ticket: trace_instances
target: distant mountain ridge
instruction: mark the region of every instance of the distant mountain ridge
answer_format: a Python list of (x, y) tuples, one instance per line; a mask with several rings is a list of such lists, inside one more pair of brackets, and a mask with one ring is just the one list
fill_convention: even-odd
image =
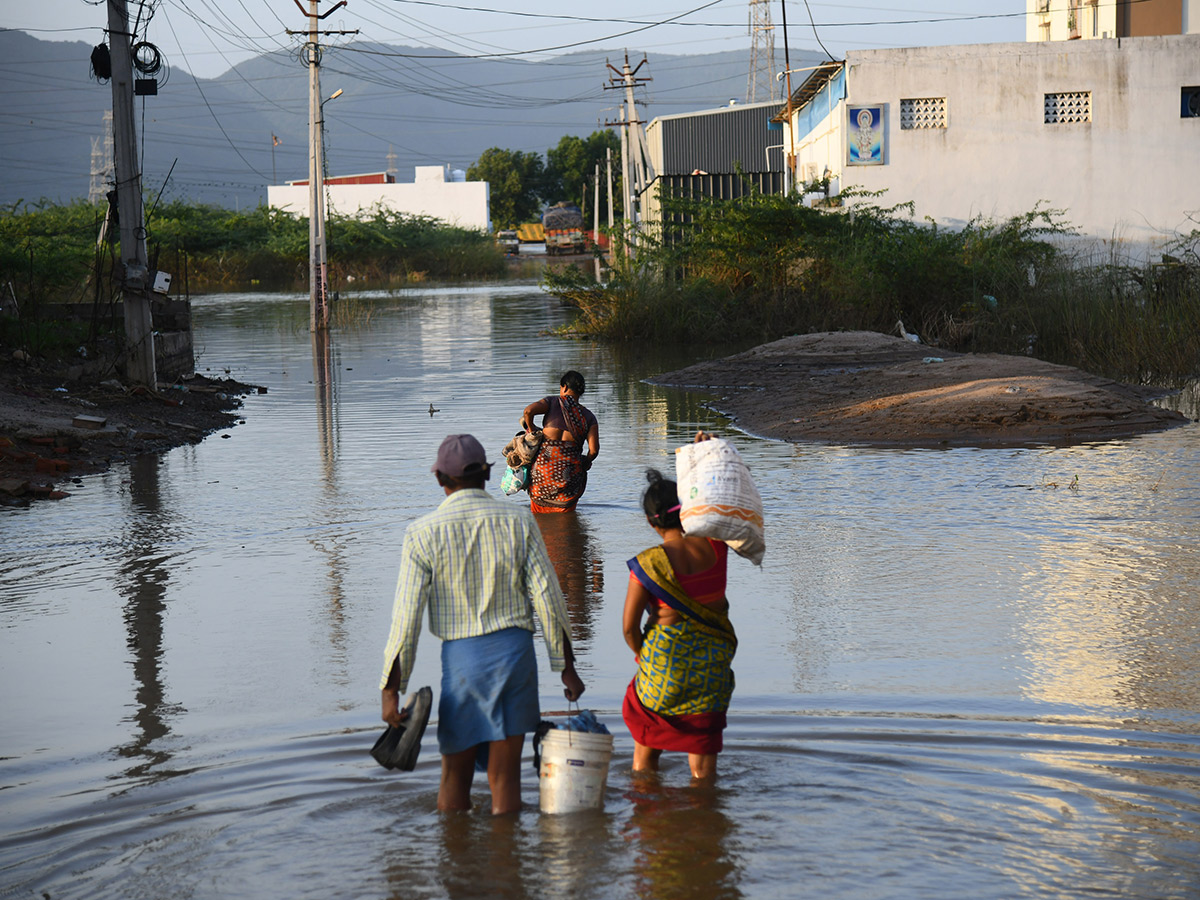
[[(543, 153), (567, 134), (585, 135), (616, 119), (620, 92), (604, 89), (612, 74), (605, 61), (620, 69), (626, 51), (587, 51), (540, 61), (432, 57), (436, 50), (360, 42), (324, 51), (321, 79), (324, 98), (341, 88), (343, 95), (324, 104), (328, 171), (334, 175), (386, 170), (393, 165), (399, 181), (412, 181), (414, 166), (446, 164), (465, 170), (489, 146)], [(155, 97), (134, 98), (140, 121), (144, 109), (144, 134), (139, 130), (146, 188), (152, 194), (242, 208), (265, 200), (266, 184), (307, 177), (308, 81), (305, 67), (295, 56), (281, 52), (249, 59), (214, 79), (195, 79), (182, 68), (170, 68)], [(91, 45), (81, 42), (47, 42), (18, 31), (0, 31), (0, 88), (7, 101), (0, 115), (0, 151), (6, 171), (0, 186), (0, 203), (86, 198), (89, 188), (93, 138), (101, 137), (103, 113), (111, 106), (111, 87), (89, 79)], [(637, 91), (645, 119), (745, 101), (750, 51), (689, 55), (651, 54), (638, 74), (653, 79)], [(816, 63), (821, 55), (804, 51), (793, 54), (793, 68)], [(630, 62), (640, 62), (643, 54), (629, 50)], [(169, 68), (185, 62), (168, 58)]]

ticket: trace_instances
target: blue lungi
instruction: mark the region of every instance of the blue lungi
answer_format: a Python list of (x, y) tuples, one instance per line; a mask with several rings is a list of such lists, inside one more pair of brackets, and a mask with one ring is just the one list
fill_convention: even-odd
[(477, 745), (535, 731), (540, 720), (537, 686), (537, 667), (532, 633), (522, 628), (513, 627), (486, 635), (443, 642), (441, 650), (442, 678), (438, 712), (438, 741), (440, 754), (446, 755), (461, 752)]

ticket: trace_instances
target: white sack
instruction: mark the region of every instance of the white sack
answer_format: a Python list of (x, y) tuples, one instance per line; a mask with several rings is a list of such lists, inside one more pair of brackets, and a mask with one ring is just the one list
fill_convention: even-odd
[(737, 450), (726, 440), (715, 438), (686, 445), (676, 450), (676, 478), (681, 505), (680, 515), (685, 534), (725, 541), (738, 554), (760, 566), (765, 550), (762, 500), (752, 480), (749, 470)]

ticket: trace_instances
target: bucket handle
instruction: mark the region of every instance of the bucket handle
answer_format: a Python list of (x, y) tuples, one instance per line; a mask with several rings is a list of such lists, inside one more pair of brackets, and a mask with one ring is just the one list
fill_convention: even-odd
[[(568, 700), (568, 713), (571, 714), (571, 707), (574, 706), (575, 710), (574, 715), (579, 715), (581, 711), (577, 700)], [(569, 747), (573, 746), (572, 729), (568, 728), (567, 730), (568, 736), (568, 745)]]

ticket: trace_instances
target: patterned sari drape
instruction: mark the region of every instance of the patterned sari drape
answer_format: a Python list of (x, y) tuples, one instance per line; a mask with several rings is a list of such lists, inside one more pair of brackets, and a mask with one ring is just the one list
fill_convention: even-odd
[(628, 689), (624, 705), (624, 717), (636, 741), (648, 747), (697, 753), (720, 752), (727, 711), (734, 687), (734, 675), (730, 666), (738, 644), (729, 616), (693, 601), (680, 584), (661, 545), (644, 551), (628, 563), (633, 575), (652, 595), (678, 612), (682, 619), (674, 625), (650, 627), (643, 642), (638, 671)]
[(557, 512), (573, 509), (586, 489), (587, 473), (583, 463), (582, 450), (588, 431), (587, 419), (575, 398), (561, 395), (558, 399), (566, 428), (577, 441), (558, 441), (544, 440), (531, 471), (531, 482), (528, 490), (531, 500), (531, 508), (536, 512)]

